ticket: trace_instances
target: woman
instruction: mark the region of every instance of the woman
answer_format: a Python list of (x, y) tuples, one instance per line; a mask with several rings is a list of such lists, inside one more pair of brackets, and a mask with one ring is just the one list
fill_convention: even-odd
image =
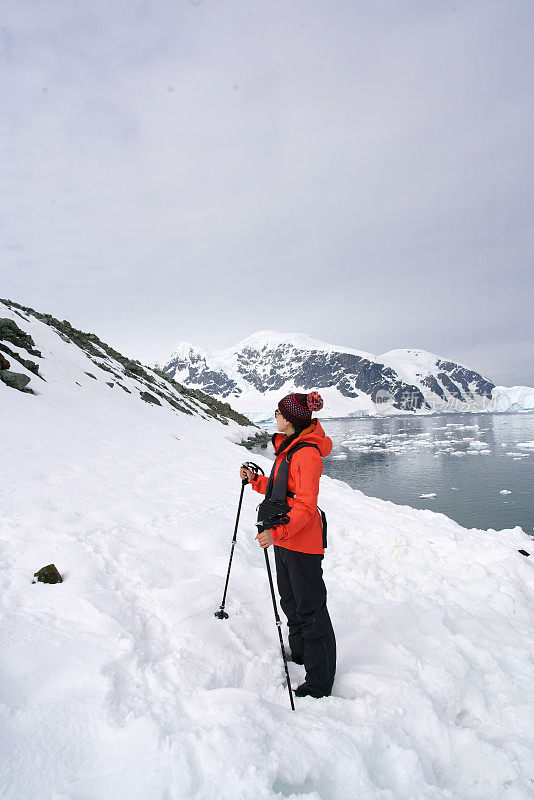
[[(306, 680), (294, 691), (297, 696), (325, 697), (331, 694), (336, 664), (336, 641), (326, 604), (327, 593), (322, 574), (322, 562), (324, 555), (322, 523), (317, 504), (323, 457), (329, 455), (332, 449), (332, 440), (326, 436), (318, 420), (312, 418), (312, 411), (321, 409), (324, 401), (316, 391), (309, 394), (290, 394), (281, 399), (275, 412), (278, 433), (273, 435), (273, 444), (275, 451), (275, 479), (280, 465), (290, 449), (298, 443), (307, 442), (317, 446), (301, 448), (290, 457), (287, 486), (289, 511), (289, 522), (259, 533), (256, 537), (262, 549), (274, 545), (277, 580), (281, 606), (288, 620), (291, 660), (306, 667)], [(247, 478), (253, 489), (265, 495), (269, 477), (254, 474), (251, 470), (241, 467), (240, 478)]]

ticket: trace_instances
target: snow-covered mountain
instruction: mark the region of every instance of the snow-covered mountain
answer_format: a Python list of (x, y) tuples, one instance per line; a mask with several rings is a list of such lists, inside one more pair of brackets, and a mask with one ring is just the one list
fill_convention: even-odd
[[(129, 363), (97, 339), (44, 315), (0, 302), (2, 371), (30, 379), (0, 378), (0, 608), (0, 797), (4, 800), (243, 800), (317, 799), (528, 800), (532, 795), (534, 744), (532, 722), (532, 559), (516, 551), (531, 552), (532, 540), (521, 530), (466, 530), (442, 514), (381, 501), (323, 475), (320, 502), (328, 516), (329, 546), (323, 563), (330, 612), (338, 643), (337, 672), (332, 697), (295, 699), (296, 711), (290, 710), (264, 557), (254, 537), (258, 495), (246, 486), (226, 602), (227, 621), (213, 617), (222, 599), (241, 484), (237, 469), (249, 453), (237, 444), (249, 430), (218, 406), (205, 404), (200, 394), (183, 392), (137, 362)], [(64, 581), (55, 585), (31, 583), (34, 572), (54, 562)], [(304, 668), (289, 663), (292, 686), (304, 680)], [(270, 459), (256, 453), (254, 459), (268, 472)]]
[[(307, 392), (313, 389), (319, 389), (325, 401), (323, 416), (334, 417), (400, 413), (427, 413), (451, 411), (502, 410), (492, 407), (493, 382), (472, 369), (423, 350), (416, 349), (392, 350), (380, 355), (324, 343), (303, 334), (286, 334), (268, 330), (256, 332), (230, 349), (208, 352), (184, 341), (160, 367), (166, 374), (187, 385), (198, 387), (214, 397), (230, 401), (232, 406), (258, 421), (270, 418), (280, 396), (291, 391)], [(534, 408), (534, 389), (531, 402), (530, 408)], [(501, 405), (505, 404), (503, 391), (501, 395)], [(524, 399), (530, 403), (528, 394)]]

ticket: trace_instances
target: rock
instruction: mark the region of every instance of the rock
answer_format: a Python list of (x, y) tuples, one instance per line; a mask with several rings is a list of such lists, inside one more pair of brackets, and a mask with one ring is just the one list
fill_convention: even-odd
[(15, 361), (23, 365), (30, 371), (40, 377), (39, 372), (39, 365), (32, 361), (24, 358), (18, 353), (10, 349), (4, 342), (0, 342), (0, 369), (10, 369), (10, 362), (6, 359), (6, 355), (11, 357)]
[(24, 374), (16, 373), (4, 369), (0, 371), (0, 380), (8, 386), (23, 392), (25, 388), (30, 381), (30, 378)]
[(9, 342), (16, 346), (26, 350), (29, 354), (42, 357), (40, 352), (34, 349), (35, 345), (33, 338), (19, 327), (13, 320), (6, 318), (0, 318), (0, 340)]
[(88, 372), (86, 372), (84, 373), (93, 379), (97, 380), (97, 378), (92, 374)]
[(46, 583), (53, 584), (63, 582), (62, 576), (57, 569), (54, 564), (49, 564), (38, 571), (33, 576), (38, 580), (33, 580), (32, 583), (36, 583), (38, 581)]
[(21, 357), (20, 361), (27, 369), (37, 375), (39, 375), (39, 365), (32, 361), (28, 359), (22, 359)]
[(126, 374), (132, 377), (141, 377), (152, 382), (153, 379), (148, 374), (138, 362), (127, 360), (124, 364)]
[(141, 399), (148, 403), (155, 404), (161, 406), (161, 402), (155, 397), (149, 393), (147, 392), (141, 392), (140, 395)]

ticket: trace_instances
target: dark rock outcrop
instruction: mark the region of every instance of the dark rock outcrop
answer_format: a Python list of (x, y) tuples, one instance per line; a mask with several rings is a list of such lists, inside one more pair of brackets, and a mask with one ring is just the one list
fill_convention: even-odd
[(163, 370), (168, 377), (173, 378), (177, 372), (181, 373), (181, 381), (190, 384), (201, 385), (203, 391), (212, 396), (216, 396), (225, 398), (231, 396), (238, 396), (242, 391), (234, 380), (230, 379), (224, 372), (215, 371), (209, 368), (203, 354), (192, 351), (187, 358), (175, 357)]
[[(22, 349), (34, 356), (42, 358), (41, 353), (35, 349), (35, 343), (32, 337), (19, 327), (15, 321), (9, 318), (0, 318), (0, 379), (7, 385), (20, 391), (24, 391), (30, 380), (28, 376), (15, 372), (9, 372), (12, 361), (17, 362), (39, 377), (39, 365), (31, 360), (23, 358), (14, 348)], [(6, 358), (4, 353), (10, 357), (11, 363)]]
[(9, 387), (24, 392), (31, 379), (28, 376), (21, 373), (16, 373), (9, 370), (0, 370), (0, 380)]
[(62, 576), (57, 569), (54, 564), (49, 564), (38, 571), (34, 575), (35, 580), (32, 581), (32, 583), (40, 582), (52, 584), (63, 582)]
[(271, 433), (265, 432), (261, 432), (247, 438), (240, 443), (243, 446), (247, 449), (252, 451), (254, 448), (259, 447), (262, 449), (266, 449), (271, 442)]
[(10, 343), (25, 350), (30, 354), (40, 358), (42, 357), (41, 353), (35, 349), (35, 344), (32, 337), (20, 328), (15, 321), (9, 318), (0, 318), (0, 341)]
[(159, 399), (153, 395), (152, 395), (148, 392), (140, 392), (140, 395), (141, 399), (148, 403), (156, 405), (161, 406), (161, 403)]
[(460, 385), (469, 399), (476, 395), (490, 399), (492, 396), (492, 391), (495, 386), (492, 382), (482, 377), (479, 373), (449, 361), (444, 361), (438, 358), (436, 365), (442, 372), (447, 374), (448, 378), (455, 383)]

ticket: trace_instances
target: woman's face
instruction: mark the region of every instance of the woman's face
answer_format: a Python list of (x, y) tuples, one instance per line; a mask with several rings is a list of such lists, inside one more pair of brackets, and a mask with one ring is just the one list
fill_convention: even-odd
[(277, 423), (277, 430), (288, 435), (294, 432), (294, 429), (290, 422), (286, 420), (278, 409), (276, 409), (275, 414), (276, 419)]

